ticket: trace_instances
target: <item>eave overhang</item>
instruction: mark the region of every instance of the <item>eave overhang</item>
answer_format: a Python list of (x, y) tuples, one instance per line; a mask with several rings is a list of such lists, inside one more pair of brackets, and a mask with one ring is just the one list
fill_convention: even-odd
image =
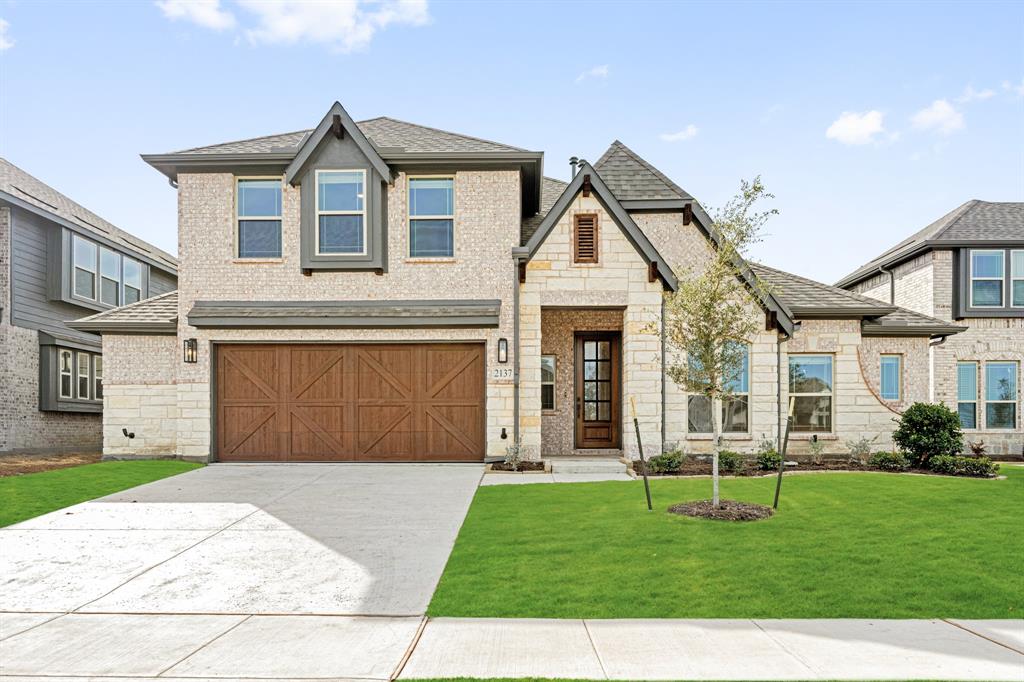
[(1015, 248), (1024, 247), (1024, 240), (924, 240), (903, 251), (895, 253), (873, 265), (871, 269), (862, 272), (858, 270), (836, 282), (834, 286), (841, 288), (848, 288), (881, 273), (883, 269), (887, 270), (906, 262), (924, 253), (934, 250), (943, 250), (963, 248)]
[(199, 328), (233, 329), (256, 328), (284, 328), (297, 329), (330, 328), (369, 329), (378, 328), (491, 328), (499, 325), (501, 301), (496, 300), (414, 300), (392, 301), (196, 301), (187, 317), (189, 325)]

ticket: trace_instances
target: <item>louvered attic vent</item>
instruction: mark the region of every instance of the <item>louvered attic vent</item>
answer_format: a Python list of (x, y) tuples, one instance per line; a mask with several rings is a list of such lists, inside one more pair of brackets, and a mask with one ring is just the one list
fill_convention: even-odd
[(596, 214), (576, 214), (574, 218), (574, 263), (598, 263), (598, 230)]

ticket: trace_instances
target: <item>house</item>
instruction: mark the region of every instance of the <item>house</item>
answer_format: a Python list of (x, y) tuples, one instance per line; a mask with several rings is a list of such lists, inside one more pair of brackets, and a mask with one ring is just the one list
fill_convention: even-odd
[(169, 454), (222, 461), (480, 461), (519, 441), (527, 456), (638, 455), (629, 406), (633, 400), (647, 454), (675, 446), (698, 452), (710, 449), (710, 410), (722, 410), (728, 447), (752, 452), (762, 438), (777, 439), (793, 396), (795, 452), (817, 438), (842, 453), (848, 440), (875, 438), (880, 448), (889, 443), (893, 418), (912, 401), (927, 400), (929, 344), (962, 331), (962, 326), (758, 265), (745, 269), (751, 314), (763, 330), (750, 343), (737, 395), (719, 406), (685, 394), (664, 376), (663, 295), (678, 286), (677, 278), (709, 257), (716, 238), (710, 217), (692, 196), (618, 140), (594, 163), (573, 159), (569, 183), (543, 176), (543, 153), (386, 118), (357, 122), (336, 102), (314, 129), (142, 157), (178, 187), (180, 280), (177, 292), (89, 317), (74, 326), (102, 333), (104, 353), (117, 358), (118, 376), (107, 376), (106, 400), (104, 452), (109, 456)]
[(0, 158), (0, 388), (0, 453), (15, 451), (99, 450), (102, 443), (101, 427), (105, 382), (112, 369), (101, 353), (100, 337), (92, 332), (70, 328), (65, 322), (171, 291), (177, 286), (177, 259), (118, 228), (6, 160)]
[(933, 346), (930, 364), (930, 401), (945, 403), (959, 414), (967, 442), (984, 442), (988, 453), (1024, 456), (1024, 432), (1020, 400), (1021, 367), (1024, 362), (1024, 203), (970, 200), (945, 215), (840, 280), (837, 285), (872, 298), (967, 327), (965, 332)]

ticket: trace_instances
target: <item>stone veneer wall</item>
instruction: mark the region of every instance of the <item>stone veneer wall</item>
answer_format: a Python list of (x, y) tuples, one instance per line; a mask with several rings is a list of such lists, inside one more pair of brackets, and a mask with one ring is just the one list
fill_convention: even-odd
[[(513, 424), (513, 377), (496, 376), (514, 367), (511, 346), (508, 365), (497, 364), (497, 338), (513, 339), (513, 289), (517, 275), (510, 249), (519, 243), (520, 201), (519, 173), (515, 171), (470, 171), (455, 173), (455, 255), (447, 260), (408, 259), (406, 175), (400, 174), (388, 191), (388, 272), (381, 276), (370, 272), (319, 272), (303, 277), (299, 267), (299, 188), (285, 185), (283, 195), (282, 258), (258, 262), (238, 261), (234, 254), (234, 180), (231, 174), (180, 174), (179, 179), (179, 337), (199, 339), (199, 363), (179, 366), (177, 395), (179, 412), (177, 445), (180, 455), (205, 458), (211, 451), (210, 359), (214, 342), (253, 341), (286, 342), (321, 341), (484, 341), (487, 345), (487, 454), (502, 454), (510, 441), (499, 438), (503, 427), (511, 435)], [(214, 330), (189, 327), (186, 315), (196, 300), (392, 300), (396, 299), (502, 299), (500, 326), (495, 329), (368, 330)]]
[[(165, 456), (178, 455), (177, 442), (178, 419), (180, 414), (175, 377), (179, 358), (177, 338), (171, 335), (124, 335), (108, 334), (103, 336), (103, 355), (109, 360), (105, 367), (103, 427), (103, 454), (105, 458), (123, 458)], [(124, 436), (122, 428), (136, 435), (132, 440)]]

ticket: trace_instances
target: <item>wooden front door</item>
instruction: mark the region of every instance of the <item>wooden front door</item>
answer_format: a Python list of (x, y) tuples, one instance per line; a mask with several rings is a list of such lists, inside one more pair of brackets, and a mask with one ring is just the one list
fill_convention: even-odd
[(615, 449), (620, 448), (621, 396), (620, 362), (621, 349), (621, 338), (618, 332), (582, 332), (575, 335), (575, 388), (576, 392), (575, 409), (575, 447), (582, 449), (598, 448)]
[(481, 461), (484, 453), (484, 369), (483, 344), (267, 344), (221, 345), (217, 346), (216, 427), (217, 454), (220, 461)]

